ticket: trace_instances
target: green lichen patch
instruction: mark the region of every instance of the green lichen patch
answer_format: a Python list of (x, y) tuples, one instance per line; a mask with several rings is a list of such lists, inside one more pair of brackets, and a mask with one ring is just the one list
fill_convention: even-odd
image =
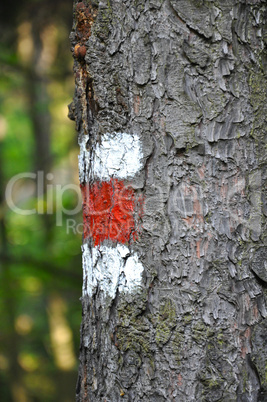
[(257, 324), (253, 330), (251, 341), (252, 339), (253, 350), (251, 356), (253, 362), (257, 369), (258, 374), (260, 378), (261, 385), (264, 390), (267, 390), (267, 351), (266, 353), (267, 347), (267, 340), (266, 336), (267, 328), (267, 319), (264, 320)]
[(254, 135), (261, 134), (258, 132), (254, 133), (255, 129), (264, 129), (263, 125), (266, 123), (266, 113), (267, 107), (266, 102), (267, 98), (266, 87), (266, 78), (264, 74), (259, 71), (252, 71), (249, 77), (250, 95), (250, 102), (253, 108), (254, 113), (254, 117), (253, 130)]
[(99, 9), (97, 18), (94, 24), (92, 29), (92, 33), (98, 37), (103, 41), (106, 42), (109, 36), (111, 24), (112, 24), (113, 12), (111, 7), (109, 3), (108, 3), (107, 7)]
[(145, 309), (146, 305), (147, 296), (147, 292), (138, 295), (138, 301), (133, 299), (131, 303), (125, 301), (121, 303), (118, 309), (118, 314), (119, 322), (116, 333), (117, 346), (121, 351), (125, 352), (131, 350), (136, 352), (140, 352), (146, 356), (151, 354), (151, 350), (152, 336), (151, 327), (150, 323), (148, 319), (143, 313)]
[(188, 325), (192, 322), (193, 318), (191, 314), (189, 313), (185, 313), (183, 317), (184, 325)]
[(256, 144), (256, 151), (259, 162), (265, 163), (266, 159), (266, 134), (267, 112), (267, 92), (266, 94), (267, 79), (265, 75), (260, 71), (252, 71), (249, 77), (250, 97), (250, 102), (252, 106), (254, 114), (254, 118), (252, 126), (251, 135), (254, 139)]
[(171, 348), (173, 352), (175, 359), (178, 365), (180, 365), (183, 357), (183, 353), (182, 353), (184, 345), (185, 338), (184, 337), (183, 328), (181, 327), (176, 327), (174, 331), (173, 338), (172, 336), (171, 343)]
[(167, 299), (164, 304), (161, 305), (157, 319), (155, 339), (158, 346), (162, 346), (167, 343), (170, 338), (172, 333), (172, 329), (176, 326), (176, 313), (175, 306), (172, 300), (168, 299)]
[(198, 344), (205, 344), (209, 338), (210, 338), (214, 336), (214, 330), (206, 325), (202, 322), (197, 322), (192, 328), (192, 339)]
[(204, 371), (199, 373), (199, 380), (202, 387), (202, 400), (205, 401), (217, 401), (222, 400), (223, 392), (223, 388), (224, 380), (220, 375), (214, 368), (212, 364), (206, 366)]

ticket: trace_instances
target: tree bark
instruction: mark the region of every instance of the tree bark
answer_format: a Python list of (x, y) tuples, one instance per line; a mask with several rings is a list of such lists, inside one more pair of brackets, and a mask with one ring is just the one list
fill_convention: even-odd
[(79, 159), (84, 218), (83, 261), (84, 273), (79, 377), (77, 385), (77, 401), (267, 401), (266, 340), (266, 288), (267, 280), (265, 240), (266, 202), (264, 197), (266, 172), (264, 163), (267, 107), (266, 84), (266, 5), (264, 0), (178, 0), (93, 0), (74, 4), (74, 24), (71, 37), (76, 85), (74, 101), (70, 108), (70, 117), (75, 118), (81, 152)]

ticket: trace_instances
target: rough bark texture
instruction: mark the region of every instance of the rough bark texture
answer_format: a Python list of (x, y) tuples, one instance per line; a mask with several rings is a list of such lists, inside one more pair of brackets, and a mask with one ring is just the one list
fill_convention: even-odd
[(71, 35), (76, 83), (74, 103), (70, 107), (70, 115), (75, 118), (81, 146), (80, 169), (81, 184), (93, 182), (94, 178), (90, 173), (96, 147), (106, 133), (128, 133), (138, 136), (142, 144), (143, 166), (140, 173), (127, 182), (144, 201), (141, 231), (136, 241), (130, 240), (128, 245), (144, 267), (141, 286), (128, 293), (117, 287), (114, 295), (108, 296), (97, 284), (88, 290), (86, 275), (93, 243), (89, 236), (84, 241), (88, 246), (84, 259), (85, 282), (82, 300), (83, 314), (77, 401), (226, 401), (267, 401), (266, 287), (267, 283), (265, 236), (266, 208), (265, 189), (266, 168), (264, 164), (267, 106), (266, 83), (266, 4), (264, 0), (98, 0), (74, 4), (74, 27)]

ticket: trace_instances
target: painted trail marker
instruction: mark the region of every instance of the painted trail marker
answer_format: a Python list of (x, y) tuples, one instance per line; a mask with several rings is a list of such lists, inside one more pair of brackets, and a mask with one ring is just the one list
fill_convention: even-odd
[(125, 292), (130, 292), (141, 285), (143, 266), (138, 260), (137, 254), (130, 251), (127, 244), (137, 239), (139, 230), (137, 219), (142, 213), (142, 200), (136, 196), (134, 189), (124, 183), (131, 178), (141, 170), (143, 157), (139, 138), (135, 135), (124, 133), (106, 133), (102, 138), (101, 143), (97, 145), (90, 163), (90, 155), (85, 146), (86, 142), (81, 143), (80, 166), (80, 175), (84, 182), (81, 186), (83, 201), (84, 239), (89, 239), (93, 245), (92, 251), (86, 242), (83, 246), (83, 259), (84, 283), (83, 293), (91, 296), (97, 287), (114, 299), (117, 290)]
[(112, 179), (107, 182), (101, 182), (97, 181), (92, 184), (87, 183), (81, 187), (83, 198), (84, 237), (93, 239), (94, 245), (99, 245), (105, 240), (110, 240), (124, 244), (131, 240), (135, 241), (138, 235), (134, 217), (134, 213), (138, 202), (136, 199), (134, 191), (132, 187), (126, 186), (122, 180)]

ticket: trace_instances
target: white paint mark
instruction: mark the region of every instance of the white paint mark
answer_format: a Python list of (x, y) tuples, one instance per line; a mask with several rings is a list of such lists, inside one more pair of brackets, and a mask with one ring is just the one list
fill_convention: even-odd
[(142, 160), (142, 155), (140, 143), (138, 136), (125, 133), (112, 133), (114, 134), (107, 133), (102, 138), (101, 144), (97, 144), (93, 162), (93, 170), (96, 177), (103, 180), (112, 178), (112, 177), (124, 179), (134, 176), (142, 167), (141, 158)]
[[(102, 245), (91, 248), (86, 244), (82, 246), (83, 252), (83, 271), (84, 275), (83, 288), (83, 294), (87, 294), (91, 297), (98, 287), (107, 296), (114, 298), (118, 289), (121, 292), (131, 292), (141, 286), (143, 267), (139, 261), (137, 253), (131, 253), (127, 246), (119, 244), (115, 247), (110, 247)], [(107, 133), (101, 136), (101, 143), (96, 145), (92, 153), (88, 152), (86, 146), (89, 136), (83, 136), (80, 140), (79, 170), (81, 183), (88, 182), (89, 177), (94, 180), (109, 180), (113, 178), (124, 179), (131, 178), (143, 168), (144, 164), (143, 155), (139, 138), (136, 134), (120, 133)]]
[[(96, 145), (92, 158), (90, 175), (93, 179), (108, 180), (112, 178), (125, 179), (132, 177), (142, 169), (143, 165), (143, 156), (141, 148), (141, 144), (139, 138), (136, 134), (120, 133), (106, 133), (101, 138), (101, 143)], [(88, 140), (88, 136), (85, 136), (80, 144), (81, 150), (79, 158), (79, 166), (81, 183), (88, 181), (90, 153), (86, 149), (86, 143)]]
[(88, 181), (89, 170), (90, 154), (86, 149), (86, 145), (89, 139), (89, 135), (84, 135), (80, 141), (79, 140), (80, 150), (80, 155), (78, 156), (79, 176), (80, 183), (84, 183)]
[(83, 272), (84, 276), (83, 285), (83, 293), (92, 296), (97, 287), (104, 292), (105, 296), (109, 296), (114, 300), (118, 288), (120, 292), (129, 293), (141, 286), (143, 268), (142, 264), (138, 261), (138, 257), (136, 253), (131, 253), (127, 246), (119, 244), (115, 247), (110, 247), (102, 245), (91, 248), (85, 243), (82, 247), (83, 251)]

